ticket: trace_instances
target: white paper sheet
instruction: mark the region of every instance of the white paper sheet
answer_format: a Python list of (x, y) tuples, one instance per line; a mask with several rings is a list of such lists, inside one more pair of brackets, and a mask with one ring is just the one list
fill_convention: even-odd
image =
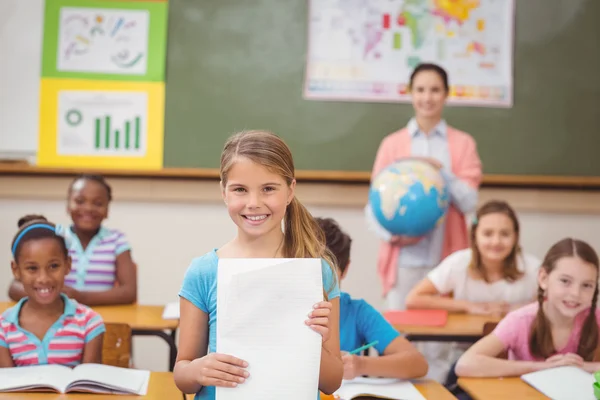
[(571, 366), (564, 366), (555, 368), (547, 369), (527, 374), (521, 376), (522, 379), (540, 392), (554, 400), (596, 400), (594, 393), (593, 386), (594, 380), (593, 375), (579, 368)]
[(164, 308), (163, 311), (162, 318), (166, 320), (176, 320), (180, 318), (180, 311), (179, 302), (177, 301), (175, 302), (167, 303)]
[(406, 381), (394, 379), (368, 378), (359, 377), (353, 380), (344, 380), (341, 387), (335, 393), (342, 400), (349, 400), (359, 396), (375, 396), (383, 399), (402, 400), (426, 400), (410, 381)]
[(220, 259), (218, 268), (217, 313), (217, 352), (232, 355), (247, 361), (250, 378), (236, 388), (216, 388), (216, 400), (245, 400), (249, 399), (274, 400), (312, 400), (317, 397), (322, 337), (304, 324), (313, 305), (323, 299), (323, 290), (321, 261), (317, 259)]

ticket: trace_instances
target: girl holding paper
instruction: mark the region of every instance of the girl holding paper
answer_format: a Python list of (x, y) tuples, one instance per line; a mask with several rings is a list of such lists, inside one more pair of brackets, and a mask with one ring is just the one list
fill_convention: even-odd
[(232, 388), (243, 384), (248, 377), (248, 362), (232, 355), (216, 353), (217, 297), (217, 269), (219, 258), (323, 258), (322, 265), (324, 300), (314, 305), (313, 310), (307, 310), (306, 326), (322, 335), (322, 346), (318, 390), (331, 395), (340, 386), (343, 373), (339, 340), (339, 288), (336, 280), (332, 258), (326, 249), (322, 233), (314, 219), (306, 209), (294, 196), (296, 183), (292, 155), (286, 144), (276, 135), (263, 131), (245, 131), (232, 136), (225, 145), (221, 158), (220, 174), (222, 195), (230, 217), (237, 226), (237, 234), (232, 240), (221, 247), (193, 260), (186, 273), (180, 293), (180, 344), (174, 374), (176, 384), (184, 393), (196, 393), (195, 399), (215, 400), (215, 386)]

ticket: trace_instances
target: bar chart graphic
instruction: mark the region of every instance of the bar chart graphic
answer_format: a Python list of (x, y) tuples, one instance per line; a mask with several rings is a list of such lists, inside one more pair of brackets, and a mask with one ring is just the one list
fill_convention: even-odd
[(147, 94), (142, 92), (66, 91), (61, 91), (59, 95), (57, 148), (59, 154), (67, 155), (104, 156), (145, 156), (147, 143)]

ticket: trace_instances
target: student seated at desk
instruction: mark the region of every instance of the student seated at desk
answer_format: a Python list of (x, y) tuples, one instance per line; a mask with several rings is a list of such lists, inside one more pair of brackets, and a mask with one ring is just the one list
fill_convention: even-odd
[[(540, 262), (535, 256), (521, 252), (519, 244), (519, 224), (515, 211), (504, 201), (489, 201), (478, 209), (470, 232), (471, 248), (457, 251), (446, 258), (410, 291), (406, 300), (408, 309), (442, 309), (454, 312), (489, 315), (503, 315), (512, 309), (534, 301), (537, 285), (537, 272)], [(452, 374), (447, 378), (452, 366), (467, 348), (469, 344), (424, 342), (418, 344), (418, 348), (424, 353), (430, 364), (430, 377), (451, 386), (455, 379)]]
[[(418, 378), (423, 376), (427, 373), (428, 365), (422, 354), (406, 339), (399, 334), (385, 319), (379, 312), (362, 299), (352, 299), (348, 293), (340, 292), (340, 348), (343, 353), (342, 359), (344, 364), (344, 379), (352, 379), (358, 376), (366, 375), (407, 379)], [(338, 265), (338, 278), (340, 283), (347, 273), (350, 261), (351, 238), (341, 230), (337, 222), (329, 218), (315, 218), (324, 232), (328, 249), (336, 258)], [(374, 346), (380, 356), (375, 357), (347, 354), (352, 350), (375, 341), (379, 342)]]
[[(457, 375), (463, 377), (499, 377), (518, 376), (531, 372), (554, 367), (571, 365), (579, 367), (591, 373), (600, 370), (600, 359), (598, 355), (600, 310), (597, 311), (599, 259), (593, 248), (583, 241), (567, 238), (553, 245), (546, 254), (538, 274), (538, 301), (511, 312), (500, 322), (492, 333), (479, 340), (459, 360), (456, 367)], [(508, 352), (508, 359), (499, 359), (500, 354)]]
[(502, 315), (525, 304), (534, 301), (537, 287), (537, 272), (541, 261), (534, 256), (521, 251), (519, 244), (519, 223), (515, 212), (510, 205), (502, 201), (490, 201), (481, 206), (477, 211), (475, 219), (471, 227), (471, 248), (458, 251), (450, 255), (411, 290), (406, 300), (408, 308), (417, 309), (443, 309), (452, 312), (461, 312), (488, 315)]
[(101, 363), (101, 354), (105, 327), (100, 316), (92, 310), (61, 293), (67, 275), (72, 267), (64, 237), (56, 233), (56, 226), (45, 220), (29, 220), (22, 217), (19, 229), (11, 245), (13, 259), (11, 266), (13, 274), (22, 284), (26, 296), (0, 316), (0, 368), (14, 367), (43, 364), (60, 364), (72, 366), (82, 363)]
[[(69, 186), (67, 210), (71, 217), (73, 224), (65, 229), (64, 235), (69, 243), (69, 253), (73, 261), (73, 267), (65, 281), (66, 285), (63, 290), (69, 297), (89, 306), (125, 304), (135, 303), (137, 296), (137, 288), (136, 267), (131, 256), (131, 248), (124, 234), (118, 231), (104, 227), (102, 223), (108, 216), (109, 204), (112, 199), (112, 189), (100, 175), (80, 175)], [(16, 301), (25, 296), (23, 286), (18, 280), (14, 280), (9, 289), (9, 297)]]

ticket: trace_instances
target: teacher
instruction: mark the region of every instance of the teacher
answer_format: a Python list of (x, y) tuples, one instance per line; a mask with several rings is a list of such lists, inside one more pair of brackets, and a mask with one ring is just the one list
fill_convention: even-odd
[(405, 310), (405, 298), (412, 287), (421, 280), (449, 254), (469, 246), (465, 214), (475, 210), (478, 200), (478, 190), (482, 175), (482, 167), (474, 139), (468, 134), (447, 125), (442, 115), (449, 90), (447, 72), (441, 67), (434, 64), (419, 64), (410, 76), (409, 88), (415, 115), (405, 127), (385, 137), (379, 146), (371, 176), (371, 180), (383, 169), (397, 160), (408, 157), (420, 158), (426, 160), (440, 170), (448, 185), (450, 204), (445, 221), (425, 236), (417, 238), (398, 236), (393, 236), (380, 225), (375, 218), (369, 204), (365, 209), (367, 220), (370, 227), (382, 241), (378, 257), (378, 270), (383, 286), (383, 293), (389, 309)]

